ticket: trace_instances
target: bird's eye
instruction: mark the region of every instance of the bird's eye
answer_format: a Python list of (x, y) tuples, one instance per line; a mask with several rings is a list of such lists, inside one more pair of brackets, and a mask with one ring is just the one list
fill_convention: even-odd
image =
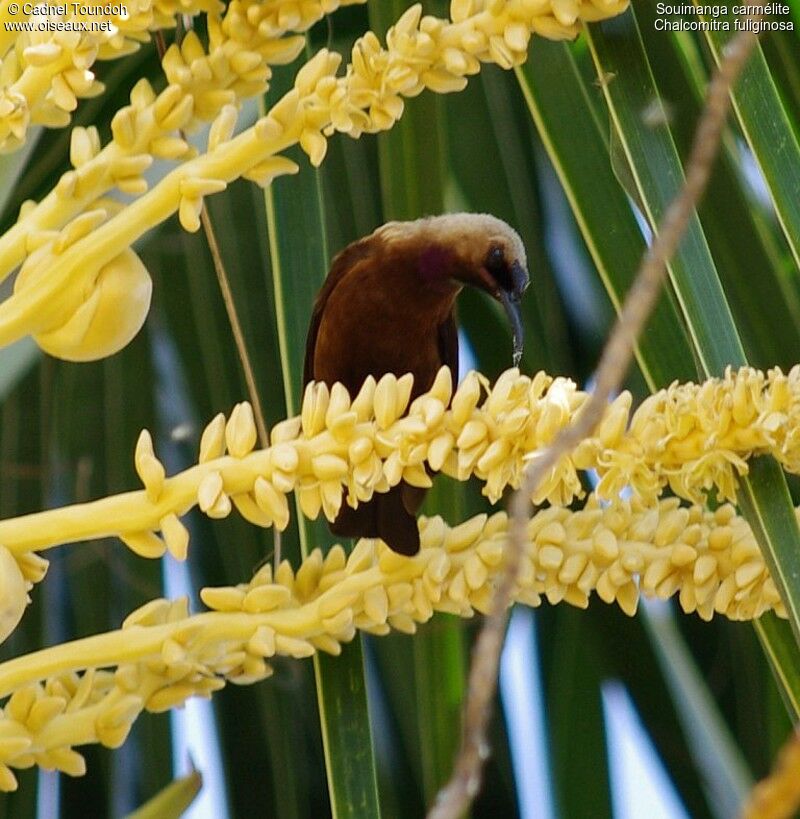
[(485, 266), (488, 271), (500, 287), (506, 290), (510, 290), (512, 286), (512, 282), (508, 264), (506, 260), (503, 248), (495, 246), (489, 252), (486, 257)]
[(494, 247), (490, 251), (487, 258), (486, 265), (490, 272), (502, 269), (505, 261), (502, 249), (498, 247)]

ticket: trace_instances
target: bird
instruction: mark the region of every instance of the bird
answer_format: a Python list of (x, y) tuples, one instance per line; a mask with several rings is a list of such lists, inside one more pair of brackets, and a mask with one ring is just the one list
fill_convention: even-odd
[[(458, 375), (458, 342), (455, 308), (456, 297), (465, 284), (484, 291), (501, 303), (510, 322), (513, 336), (513, 362), (516, 367), (522, 355), (523, 331), (519, 302), (529, 282), (525, 249), (518, 233), (505, 222), (489, 214), (461, 213), (425, 217), (414, 221), (391, 221), (346, 247), (335, 258), (314, 303), (305, 349), (304, 386), (312, 381), (325, 383), (329, 388), (339, 381), (354, 398), (369, 375), (378, 380), (387, 373), (413, 375), (411, 400), (430, 389), (442, 364)], [(371, 499), (352, 509), (344, 499), (336, 519), (329, 526), (336, 536), (380, 538), (394, 551), (412, 557), (421, 548), (416, 516), (426, 491), (402, 482), (385, 493), (375, 493)]]

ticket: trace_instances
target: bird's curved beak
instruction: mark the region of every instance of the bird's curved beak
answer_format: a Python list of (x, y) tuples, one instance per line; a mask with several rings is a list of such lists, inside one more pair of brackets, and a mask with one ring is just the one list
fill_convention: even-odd
[(512, 356), (513, 366), (517, 367), (523, 354), (524, 336), (524, 330), (521, 317), (520, 302), (522, 296), (529, 283), (529, 274), (519, 262), (514, 262), (510, 269), (512, 277), (513, 287), (511, 291), (500, 289), (498, 293), (498, 297), (508, 317), (512, 331), (513, 352)]

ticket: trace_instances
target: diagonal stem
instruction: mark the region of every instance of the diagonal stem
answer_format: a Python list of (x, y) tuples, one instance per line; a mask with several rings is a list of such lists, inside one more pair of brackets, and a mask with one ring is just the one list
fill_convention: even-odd
[[(498, 669), (510, 603), (524, 552), (532, 495), (548, 472), (594, 430), (602, 419), (610, 397), (620, 386), (633, 356), (633, 347), (657, 301), (670, 259), (674, 254), (708, 182), (730, 106), (730, 92), (757, 41), (757, 35), (750, 31), (742, 31), (731, 40), (709, 85), (705, 105), (695, 136), (687, 167), (684, 185), (667, 210), (652, 244), (645, 255), (602, 354), (596, 373), (596, 388), (572, 424), (562, 430), (551, 444), (530, 463), (510, 504), (511, 520), (504, 570), (493, 597), (491, 609), (477, 638), (469, 677), (462, 742), (450, 781), (439, 793), (427, 819), (456, 819), (467, 811), (480, 786), (483, 763), (490, 752), (486, 735), (496, 689)], [(749, 20), (760, 20), (762, 7), (750, 6)]]
[[(229, 279), (211, 218), (206, 205), (203, 204), (200, 215), (200, 219), (207, 242), (230, 324), (239, 359), (242, 367), (249, 399), (252, 406), (260, 444), (265, 448), (269, 442), (268, 431), (254, 376), (254, 371), (247, 347), (230, 286)], [(166, 49), (163, 33), (159, 30), (153, 34), (159, 58), (163, 59)], [(191, 20), (184, 19), (184, 26), (191, 29)]]
[(269, 445), (269, 439), (265, 419), (254, 375), (254, 371), (247, 347), (230, 286), (229, 280), (210, 215), (205, 204), (203, 204), (200, 218), (212, 258), (215, 270), (245, 379), (249, 399), (252, 406), (260, 443), (263, 448)]

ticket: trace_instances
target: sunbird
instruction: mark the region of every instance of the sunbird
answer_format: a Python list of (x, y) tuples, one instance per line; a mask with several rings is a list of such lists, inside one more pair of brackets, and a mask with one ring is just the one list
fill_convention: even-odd
[[(524, 246), (517, 232), (502, 220), (487, 214), (460, 213), (430, 217), (408, 222), (391, 221), (346, 247), (333, 259), (329, 273), (315, 301), (306, 344), (304, 384), (314, 381), (332, 385), (339, 381), (354, 398), (368, 376), (414, 374), (411, 400), (429, 389), (442, 365), (447, 365), (456, 379), (458, 372), (458, 342), (455, 309), (456, 297), (465, 284), (484, 290), (501, 303), (510, 321), (513, 337), (513, 362), (516, 367), (522, 355), (523, 331), (519, 301), (529, 282)], [(385, 493), (379, 493), (352, 509), (343, 497), (342, 507), (330, 529), (337, 536), (380, 538), (393, 550), (404, 555), (416, 555), (420, 546), (416, 516), (426, 490), (402, 482)]]

